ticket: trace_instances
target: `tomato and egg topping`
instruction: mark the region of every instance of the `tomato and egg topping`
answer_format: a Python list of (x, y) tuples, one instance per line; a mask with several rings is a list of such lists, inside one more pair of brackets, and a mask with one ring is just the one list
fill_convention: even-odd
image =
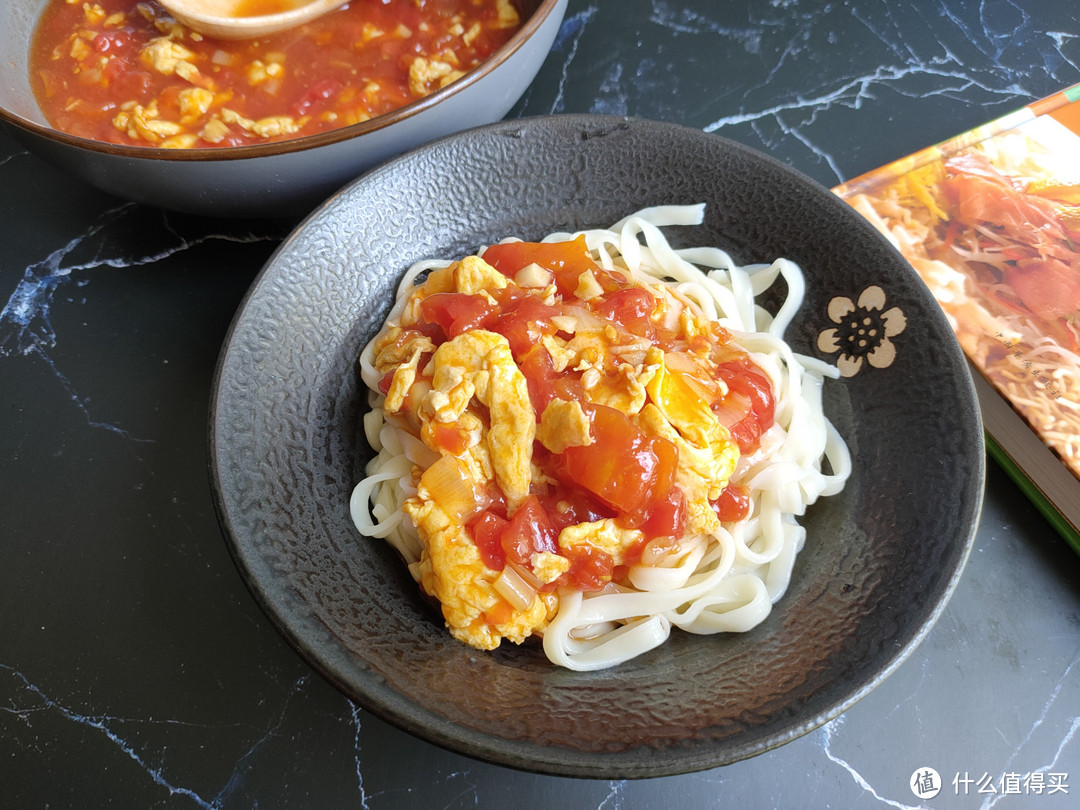
[(36, 29), (30, 52), (30, 79), (45, 119), (60, 130), (91, 139), (133, 145), (187, 148), (238, 146), (304, 136), (358, 123), (411, 103), (460, 78), (489, 57), (519, 29), (523, 20), (513, 0), (351, 0), (345, 6), (297, 28), (249, 40), (227, 41), (205, 37), (176, 21), (156, 3), (131, 0), (50, 0)]
[(515, 642), (542, 632), (557, 610), (560, 586), (594, 592), (622, 579), (631, 565), (651, 563), (678, 552), (682, 538), (716, 531), (721, 521), (741, 520), (748, 509), (745, 494), (729, 483), (741, 453), (753, 450), (774, 419), (771, 381), (732, 341), (729, 333), (663, 284), (640, 285), (619, 269), (603, 269), (580, 238), (552, 243), (505, 242), (434, 272), (417, 288), (373, 348), (387, 420), (421, 438), (437, 460), (417, 475), (417, 494), (404, 505), (425, 547), (417, 574), (424, 591), (438, 600), (452, 635), (478, 648), (493, 649), (504, 637)]

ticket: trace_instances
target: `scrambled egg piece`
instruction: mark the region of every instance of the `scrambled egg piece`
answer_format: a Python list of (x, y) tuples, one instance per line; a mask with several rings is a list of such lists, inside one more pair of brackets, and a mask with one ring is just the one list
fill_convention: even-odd
[[(505, 496), (509, 512), (515, 510), (529, 493), (532, 477), (532, 453), (537, 421), (524, 376), (515, 363), (505, 337), (478, 329), (440, 344), (421, 373), (428, 381), (418, 407), (421, 436), (438, 451), (439, 428), (456, 430), (468, 447), (457, 476), (473, 489), (495, 483)], [(495, 589), (500, 573), (486, 567), (466, 527), (426, 484), (423, 476), (416, 496), (405, 503), (404, 510), (417, 528), (425, 546), (419, 567), (419, 580), (425, 592), (439, 600), (447, 625), (454, 637), (480, 649), (494, 649), (504, 637), (516, 643), (545, 627), (553, 613), (553, 600), (537, 595), (525, 609), (514, 610)], [(377, 356), (377, 366), (396, 365), (387, 396), (387, 409), (398, 410), (404, 405), (421, 372), (420, 363), (432, 347), (429, 339), (421, 337), (402, 341), (398, 335), (384, 344)], [(463, 288), (476, 290), (475, 283), (495, 271), (486, 264), (467, 261), (454, 268)], [(548, 572), (558, 568), (558, 563), (537, 560)]]
[(560, 532), (558, 541), (561, 549), (568, 550), (578, 546), (589, 545), (610, 555), (616, 565), (624, 564), (626, 552), (641, 542), (643, 538), (642, 531), (619, 526), (614, 519), (607, 518), (599, 521), (587, 522), (566, 527)]
[(214, 93), (204, 88), (193, 87), (181, 90), (178, 95), (178, 103), (182, 117), (182, 123), (191, 123), (207, 112), (210, 108), (214, 100)]
[[(739, 452), (726, 427), (722, 425), (711, 408), (688, 383), (682, 374), (661, 363), (658, 371), (650, 380), (647, 386), (650, 399), (663, 420), (677, 432), (680, 458), (689, 457), (687, 466), (706, 483), (708, 500), (717, 498), (726, 486), (738, 462)], [(655, 426), (661, 431), (659, 420), (652, 417)]]
[(513, 4), (508, 0), (498, 0), (497, 6), (498, 12), (498, 23), (499, 27), (514, 27), (519, 24), (520, 20), (519, 13)]
[(579, 403), (555, 398), (542, 413), (536, 438), (549, 450), (554, 453), (562, 453), (569, 447), (590, 445), (594, 441), (590, 431), (589, 419)]
[(146, 107), (136, 104), (125, 104), (113, 119), (113, 126), (119, 130), (127, 132), (131, 137), (139, 137), (152, 143), (156, 143), (165, 138), (176, 135), (180, 132), (180, 126), (174, 122), (160, 119), (156, 103), (152, 103)]
[(410, 91), (416, 96), (420, 97), (428, 95), (435, 90), (446, 86), (464, 75), (463, 71), (457, 69), (445, 60), (429, 59), (417, 56), (410, 65), (408, 78)]
[(193, 52), (181, 44), (167, 37), (159, 37), (150, 41), (140, 52), (140, 58), (152, 69), (165, 75), (171, 75), (177, 72), (182, 64), (190, 65), (195, 56)]
[(549, 602), (538, 594), (524, 611), (513, 611), (495, 589), (494, 584), (499, 574), (483, 564), (479, 550), (463, 526), (453, 522), (421, 488), (417, 497), (406, 502), (404, 508), (424, 539), (425, 549), (419, 567), (419, 579), (424, 591), (439, 601), (448, 629), (455, 638), (476, 648), (489, 650), (498, 647), (503, 637), (518, 644), (535, 632), (541, 632), (550, 621)]
[(509, 282), (504, 275), (482, 259), (476, 256), (469, 256), (454, 265), (452, 271), (454, 288), (456, 292), (467, 294), (480, 294), (487, 295), (489, 291), (502, 290), (508, 286)]
[(506, 338), (493, 332), (475, 330), (458, 336), (440, 345), (432, 358), (432, 386), (420, 408), (423, 420), (449, 424), (459, 421), (474, 399), (487, 407), (489, 424), (486, 440), (493, 462), (496, 480), (506, 498), (508, 509), (512, 514), (529, 493), (533, 444), (536, 428), (536, 419), (525, 378), (515, 362)]

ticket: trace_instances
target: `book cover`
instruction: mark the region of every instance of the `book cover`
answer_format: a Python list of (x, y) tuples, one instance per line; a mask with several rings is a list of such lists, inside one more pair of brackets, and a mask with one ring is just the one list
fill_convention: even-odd
[(838, 186), (833, 190), (879, 229), (916, 269), (942, 307), (973, 369), (990, 452), (1073, 547), (1080, 553), (1080, 84), (996, 120), (908, 156)]

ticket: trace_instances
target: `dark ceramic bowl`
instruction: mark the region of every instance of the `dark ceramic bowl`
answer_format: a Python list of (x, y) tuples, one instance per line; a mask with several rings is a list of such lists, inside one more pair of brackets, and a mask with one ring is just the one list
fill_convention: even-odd
[(115, 145), (72, 136), (51, 128), (42, 114), (29, 84), (28, 51), (35, 24), (49, 0), (2, 0), (0, 6), (0, 122), (30, 151), (86, 182), (125, 199), (191, 213), (224, 216), (293, 216), (305, 213), (358, 174), (388, 158), (445, 135), (502, 118), (518, 100), (538, 72), (551, 47), (565, 12), (567, 0), (522, 0), (525, 22), (512, 39), (486, 62), (457, 81), (408, 106), (368, 121), (313, 136), (252, 146), (190, 150)]
[[(716, 136), (672, 125), (600, 116), (558, 116), (494, 124), (436, 142), (378, 168), (327, 201), (280, 248), (249, 291), (221, 355), (210, 421), (212, 478), (221, 521), (241, 573), (273, 622), (313, 667), (360, 705), (427, 740), (484, 760), (543, 773), (602, 778), (650, 777), (704, 769), (747, 757), (788, 742), (834, 717), (870, 691), (916, 647), (941, 612), (969, 554), (981, 503), (984, 454), (980, 419), (965, 359), (938, 307), (912, 269), (869, 225), (829, 191), (766, 156)], [(844, 492), (815, 504), (803, 520), (809, 534), (788, 591), (765, 622), (747, 634), (701, 637), (676, 632), (664, 646), (611, 670), (583, 674), (554, 667), (534, 644), (483, 653), (453, 641), (385, 541), (359, 536), (349, 519), (349, 494), (369, 454), (357, 426), (367, 402), (356, 359), (385, 317), (404, 268), (425, 257), (459, 257), (508, 234), (533, 240), (553, 231), (608, 225), (645, 205), (707, 203), (705, 224), (667, 233), (677, 245), (720, 245), (742, 264), (788, 257), (801, 265), (807, 278), (807, 299), (787, 337), (798, 352), (836, 361), (819, 335), (835, 327), (829, 303), (840, 297), (856, 302), (873, 286), (906, 317), (906, 329), (890, 337), (895, 354), (891, 364), (863, 362), (856, 374), (825, 384), (825, 410), (850, 446), (855, 470)]]

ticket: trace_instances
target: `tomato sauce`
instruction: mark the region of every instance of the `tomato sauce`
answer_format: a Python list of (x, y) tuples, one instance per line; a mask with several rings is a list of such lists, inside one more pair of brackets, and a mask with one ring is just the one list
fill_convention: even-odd
[(64, 132), (105, 142), (173, 148), (203, 148), (247, 145), (310, 135), (361, 122), (409, 104), (454, 81), (487, 59), (519, 29), (523, 19), (515, 0), (356, 0), (301, 27), (252, 40), (226, 41), (204, 37), (177, 22), (155, 3), (132, 0), (51, 0), (37, 26), (30, 53), (31, 84), (46, 120)]

